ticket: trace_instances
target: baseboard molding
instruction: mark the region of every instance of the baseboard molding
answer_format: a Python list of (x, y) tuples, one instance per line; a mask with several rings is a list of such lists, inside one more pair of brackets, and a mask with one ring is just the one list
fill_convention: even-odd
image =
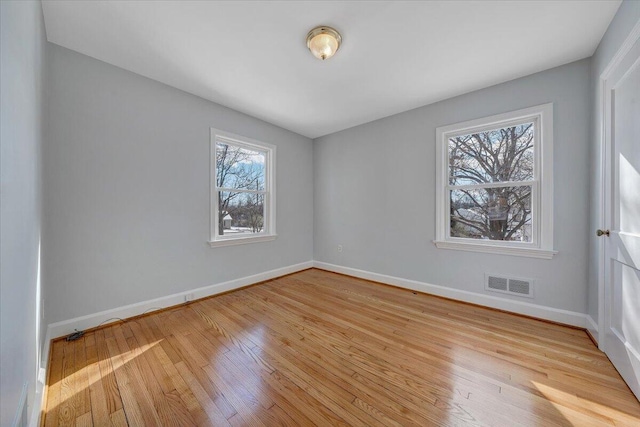
[[(133, 317), (148, 312), (181, 304), (185, 302), (202, 298), (222, 293), (303, 270), (313, 267), (313, 261), (288, 266), (253, 275), (240, 278), (225, 282), (186, 291), (162, 297), (116, 308), (59, 322), (48, 324), (46, 339), (48, 343), (53, 339), (67, 335), (77, 330), (85, 330), (96, 327), (103, 323), (107, 323), (110, 319), (119, 318), (123, 319)], [(45, 355), (48, 361), (48, 348)]]
[(14, 426), (22, 426), (26, 422), (25, 417), (25, 410), (27, 406), (28, 390), (28, 386), (29, 386), (28, 382), (24, 382), (22, 390), (18, 402), (18, 406), (14, 415), (14, 418), (11, 425)]
[(598, 325), (590, 315), (586, 315), (586, 329), (588, 333), (591, 337), (592, 339), (595, 343), (597, 346), (599, 343), (599, 329)]
[(495, 296), (487, 295), (406, 279), (371, 272), (317, 261), (312, 264), (317, 268), (399, 287), (469, 303), (475, 304), (537, 318), (586, 329), (588, 320), (586, 314), (548, 307), (530, 303), (512, 300)]
[(36, 393), (34, 399), (33, 407), (29, 416), (29, 421), (28, 423), (29, 427), (40, 427), (40, 422), (41, 414), (45, 404), (45, 385), (37, 382), (36, 385)]
[(36, 381), (36, 395), (34, 399), (34, 406), (30, 418), (29, 427), (39, 427), (41, 423), (42, 410), (44, 409), (46, 403), (47, 391), (47, 383), (49, 371), (49, 357), (51, 346), (51, 330), (48, 326), (44, 342), (42, 343), (41, 358), (39, 368), (40, 370), (44, 369), (45, 372), (44, 377), (44, 382)]

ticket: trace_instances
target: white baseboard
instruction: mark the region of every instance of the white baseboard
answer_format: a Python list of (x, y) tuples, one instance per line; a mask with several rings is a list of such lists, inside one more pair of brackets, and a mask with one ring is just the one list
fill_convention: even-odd
[(25, 410), (27, 405), (28, 391), (29, 386), (28, 382), (24, 382), (22, 390), (18, 402), (18, 406), (14, 415), (14, 418), (11, 425), (15, 427), (22, 426), (25, 421)]
[[(97, 326), (111, 319), (118, 318), (124, 319), (159, 309), (181, 304), (185, 302), (214, 295), (285, 275), (313, 267), (313, 260), (302, 263), (288, 266), (249, 276), (225, 282), (186, 291), (162, 297), (116, 308), (59, 322), (53, 323), (48, 325), (46, 338), (47, 342), (58, 337), (65, 336), (77, 330), (86, 330)], [(48, 348), (44, 356), (48, 359)]]
[(40, 382), (37, 378), (36, 383), (36, 393), (28, 427), (39, 427), (42, 410), (45, 406), (46, 393), (45, 392), (46, 385), (49, 366), (48, 367), (50, 348), (51, 350), (51, 330), (48, 326), (44, 342), (42, 343), (41, 356), (39, 367), (40, 371), (44, 369), (44, 381)]
[(586, 315), (586, 324), (585, 326), (587, 330), (596, 342), (597, 343), (599, 343), (599, 329), (598, 325), (590, 315)]
[(495, 296), (485, 295), (467, 291), (396, 277), (371, 272), (322, 262), (314, 261), (314, 267), (321, 269), (369, 280), (456, 300), (480, 305), (546, 320), (587, 329), (587, 314), (543, 306), (526, 302), (512, 300)]
[(45, 401), (44, 384), (36, 383), (36, 391), (34, 399), (33, 407), (29, 416), (29, 427), (36, 427), (40, 426), (40, 418), (42, 409), (46, 403)]

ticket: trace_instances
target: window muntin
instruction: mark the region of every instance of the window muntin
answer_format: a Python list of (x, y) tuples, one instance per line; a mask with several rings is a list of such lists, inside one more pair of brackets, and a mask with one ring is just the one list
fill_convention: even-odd
[(265, 237), (275, 237), (274, 173), (273, 168), (275, 147), (256, 141), (212, 129), (212, 195), (211, 246), (228, 244), (245, 243), (261, 240), (272, 240)]
[(540, 106), (442, 127), (436, 130), (437, 145), (436, 208), (436, 246), (440, 248), (466, 250), (536, 257), (549, 259), (556, 253), (553, 249), (553, 107), (551, 103)]

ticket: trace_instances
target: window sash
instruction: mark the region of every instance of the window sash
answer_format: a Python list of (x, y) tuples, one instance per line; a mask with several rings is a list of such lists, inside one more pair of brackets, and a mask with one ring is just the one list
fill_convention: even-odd
[[(540, 247), (540, 209), (539, 190), (541, 167), (540, 169), (541, 129), (539, 116), (535, 115), (476, 127), (443, 134), (443, 139), (438, 143), (442, 144), (447, 173), (447, 179), (444, 186), (445, 226), (445, 235), (447, 240), (462, 242), (471, 242), (484, 245), (527, 247)], [(533, 148), (534, 152), (533, 161), (533, 179), (525, 181), (501, 181), (485, 183), (458, 185), (449, 184), (452, 177), (450, 164), (449, 149), (449, 139), (457, 137), (482, 132), (498, 130), (515, 126), (522, 125), (528, 123), (533, 123), (534, 129)], [(451, 236), (451, 208), (450, 191), (458, 190), (516, 187), (527, 186), (532, 186), (531, 205), (532, 238), (530, 242), (526, 242), (468, 238)]]
[[(269, 193), (265, 191), (258, 192), (247, 190), (232, 190), (236, 193), (259, 194), (263, 194), (264, 198), (262, 211), (263, 217), (263, 226), (262, 231), (241, 236), (220, 234), (219, 225), (219, 221), (220, 209), (217, 203), (217, 197), (216, 202), (215, 222), (213, 226), (215, 230), (215, 240), (228, 240), (248, 238), (271, 234), (269, 229), (270, 219), (269, 205), (270, 201)], [(216, 190), (216, 196), (219, 197), (219, 193), (226, 190)]]
[[(455, 186), (451, 186), (446, 189), (445, 198), (446, 219), (445, 226), (447, 240), (459, 242), (471, 242), (477, 244), (499, 246), (528, 247), (538, 248), (540, 237), (539, 232), (540, 228), (539, 219), (540, 208), (539, 197), (540, 194), (538, 182), (527, 181), (518, 185), (513, 185), (509, 182), (497, 183), (499, 185), (490, 184), (486, 186), (461, 186), (466, 188), (458, 188)], [(531, 235), (532, 237), (530, 242), (513, 241), (503, 240), (477, 239), (451, 236), (451, 200), (450, 191), (455, 190), (491, 188), (508, 188), (517, 186), (529, 186), (532, 188), (531, 193), (531, 224), (532, 228)]]
[[(209, 244), (213, 247), (216, 243), (226, 241), (232, 244), (256, 241), (264, 241), (276, 239), (275, 214), (276, 209), (275, 202), (275, 159), (276, 147), (272, 145), (216, 129), (211, 128), (211, 179), (210, 183), (211, 193), (210, 207), (211, 211), (211, 231)], [(264, 189), (258, 190), (229, 187), (219, 187), (217, 180), (217, 144), (224, 144), (256, 152), (264, 156)], [(262, 210), (263, 214), (263, 226), (262, 231), (255, 233), (246, 233), (230, 235), (220, 234), (219, 227), (219, 196), (220, 192), (228, 192), (240, 194), (261, 194), (264, 198)]]
[[(215, 159), (217, 156), (217, 144), (223, 144), (243, 149), (261, 154), (264, 156), (264, 190), (253, 190), (256, 191), (262, 191), (266, 192), (269, 191), (270, 185), (269, 179), (270, 175), (269, 164), (270, 166), (270, 150), (264, 148), (258, 145), (249, 143), (244, 141), (241, 141), (228, 137), (216, 135), (214, 142), (213, 140), (214, 154)], [(233, 191), (250, 190), (232, 187), (218, 187), (217, 182), (217, 162), (215, 162), (213, 171), (215, 179), (214, 181), (216, 190)]]
[[(451, 178), (455, 178), (451, 173), (451, 169), (449, 153), (449, 139), (476, 133), (499, 130), (528, 123), (533, 123), (534, 130), (533, 147), (534, 152), (533, 157), (533, 178), (529, 181), (497, 181), (496, 184), (505, 183), (515, 183), (536, 181), (540, 181), (541, 169), (540, 163), (541, 161), (541, 131), (540, 116), (537, 114), (505, 121), (497, 122), (492, 124), (463, 129), (452, 132), (443, 133), (443, 141), (437, 142), (443, 145), (444, 155), (446, 163), (447, 178), (446, 185), (449, 185)], [(476, 184), (480, 186), (485, 184)]]

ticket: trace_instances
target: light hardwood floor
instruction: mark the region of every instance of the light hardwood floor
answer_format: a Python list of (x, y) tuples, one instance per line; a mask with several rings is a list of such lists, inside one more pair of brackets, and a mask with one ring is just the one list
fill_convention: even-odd
[(313, 269), (240, 290), (96, 330), (76, 342), (55, 341), (52, 347), (44, 425), (219, 426), (325, 425), (386, 426), (563, 426), (640, 425), (640, 405), (607, 359), (582, 331)]

